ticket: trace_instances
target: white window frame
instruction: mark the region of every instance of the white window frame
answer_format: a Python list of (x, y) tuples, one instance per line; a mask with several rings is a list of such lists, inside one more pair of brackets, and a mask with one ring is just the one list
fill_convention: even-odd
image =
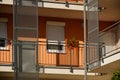
[[(47, 52), (50, 53), (65, 53), (65, 43), (64, 45), (65, 41), (61, 41), (51, 40), (47, 40), (47, 46), (46, 44), (47, 48)], [(65, 26), (65, 22), (57, 22), (51, 21), (47, 21), (47, 26), (46, 27), (50, 25), (57, 26)], [(62, 46), (62, 50), (56, 49), (57, 50), (53, 49), (48, 49), (48, 45), (51, 45), (49, 44), (56, 45), (59, 47), (61, 44)], [(47, 29), (46, 30), (47, 32)], [(47, 35), (46, 34), (46, 36), (47, 36)]]

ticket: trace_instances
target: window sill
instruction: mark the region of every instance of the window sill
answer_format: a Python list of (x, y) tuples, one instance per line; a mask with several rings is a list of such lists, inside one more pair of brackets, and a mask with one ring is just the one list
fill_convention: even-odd
[(9, 48), (7, 47), (0, 47), (0, 51), (9, 51)]
[(65, 50), (56, 50), (48, 49), (47, 52), (50, 53), (57, 53), (60, 54), (58, 53), (65, 54)]

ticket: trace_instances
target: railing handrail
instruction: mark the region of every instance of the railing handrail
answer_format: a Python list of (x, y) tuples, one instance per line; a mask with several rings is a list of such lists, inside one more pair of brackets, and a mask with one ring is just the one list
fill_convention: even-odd
[[(105, 34), (109, 34), (109, 32), (111, 32), (116, 29), (116, 28), (119, 27), (118, 25), (120, 24), (120, 20), (115, 23), (109, 26), (100, 32), (100, 35), (99, 36), (101, 39), (106, 37), (104, 37)], [(111, 48), (109, 49), (109, 47), (106, 48), (106, 47), (108, 43), (106, 43), (106, 41), (103, 40), (102, 42), (104, 42), (105, 43), (104, 46), (105, 47), (105, 52), (101, 54), (103, 54), (102, 57), (106, 58), (105, 57), (111, 56), (110, 55), (114, 55), (117, 52), (118, 49), (120, 49), (120, 47), (115, 47), (115, 48), (112, 47), (112, 49)], [(115, 42), (115, 44), (111, 45), (111, 46), (116, 46), (116, 42)], [(113, 32), (113, 34), (116, 32)], [(107, 52), (106, 49), (107, 49)], [(108, 37), (109, 37), (109, 36)], [(116, 40), (115, 40), (116, 41)]]
[(115, 23), (109, 26), (101, 31), (100, 32), (99, 34), (100, 36), (106, 33), (103, 32), (113, 29), (111, 28), (115, 28), (115, 26), (118, 27), (116, 25), (120, 24), (120, 20)]
[[(14, 45), (14, 42), (18, 44), (23, 44), (23, 45), (25, 44), (20, 42), (26, 42), (26, 44), (36, 44), (37, 45), (38, 44), (39, 45), (43, 43), (47, 43), (48, 41), (47, 40), (45, 41), (39, 40), (37, 44), (35, 41), (17, 41), (11, 40), (9, 41), (13, 42)], [(67, 41), (57, 41), (59, 42), (55, 41), (49, 41), (49, 43), (57, 43), (55, 44), (60, 43), (64, 45), (67, 45)], [(84, 43), (79, 43), (79, 47), (81, 45), (84, 45)]]

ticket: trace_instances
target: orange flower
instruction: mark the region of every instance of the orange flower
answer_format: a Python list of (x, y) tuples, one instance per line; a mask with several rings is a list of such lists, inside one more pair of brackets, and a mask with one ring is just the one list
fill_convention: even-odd
[(69, 39), (71, 40), (67, 40), (67, 45), (69, 48), (70, 49), (77, 48), (75, 49), (79, 48), (79, 41), (74, 39)]

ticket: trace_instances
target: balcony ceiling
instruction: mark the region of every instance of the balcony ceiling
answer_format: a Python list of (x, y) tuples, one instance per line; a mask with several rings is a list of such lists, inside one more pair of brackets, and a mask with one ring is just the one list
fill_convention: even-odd
[[(99, 19), (102, 21), (116, 21), (120, 20), (120, 0), (99, 0), (99, 5), (100, 7), (104, 7), (105, 9), (100, 11), (99, 15)], [(39, 8), (39, 16), (55, 17), (64, 18), (68, 18), (79, 19), (83, 19), (83, 11), (73, 10), (59, 9), (45, 8)], [(0, 5), (0, 13), (10, 13), (14, 12), (12, 10), (12, 6), (10, 5)]]
[(105, 9), (101, 11), (99, 15), (100, 15), (100, 20), (109, 21), (115, 21), (120, 20), (120, 0), (99, 0), (99, 5), (100, 7), (104, 7)]

